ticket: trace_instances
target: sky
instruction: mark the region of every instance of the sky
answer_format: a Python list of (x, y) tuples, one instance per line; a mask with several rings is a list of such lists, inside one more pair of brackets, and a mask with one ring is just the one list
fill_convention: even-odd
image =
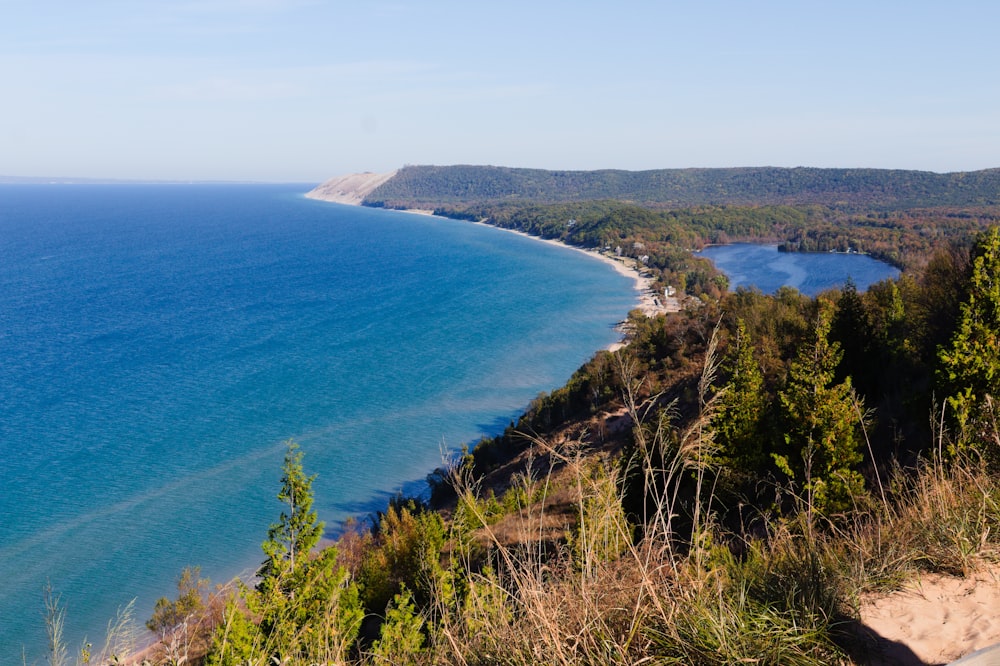
[(1000, 167), (1000, 3), (990, 0), (880, 1), (761, 0), (545, 1), (213, 0), (0, 0), (0, 176), (313, 182), (356, 171), (386, 172), (408, 164), (485, 164), (552, 169), (629, 169), (755, 166), (874, 167), (950, 172)]

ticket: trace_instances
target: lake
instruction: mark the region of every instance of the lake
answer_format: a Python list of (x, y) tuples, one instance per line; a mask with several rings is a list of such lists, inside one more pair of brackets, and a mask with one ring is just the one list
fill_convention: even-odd
[(814, 296), (827, 289), (842, 287), (850, 278), (861, 292), (871, 285), (884, 279), (898, 277), (899, 269), (863, 254), (829, 253), (797, 253), (779, 252), (777, 245), (747, 244), (732, 244), (708, 247), (699, 254), (711, 260), (719, 270), (726, 274), (730, 281), (730, 291), (740, 287), (754, 287), (765, 293), (772, 293), (784, 286), (790, 286), (807, 295)]
[(594, 257), (483, 225), (412, 214), (331, 204), (303, 198), (308, 186), (11, 186), (0, 187), (0, 512), (0, 664), (20, 664), (23, 644), (28, 664), (44, 662), (43, 588), (50, 582), (66, 607), (66, 640), (75, 651), (85, 635), (97, 646), (117, 608), (136, 598), (137, 620), (148, 619), (158, 596), (176, 596), (175, 581), (184, 566), (197, 565), (216, 583), (252, 570), (264, 559), (260, 544), (282, 508), (277, 500), (286, 438), (301, 443), (306, 473), (315, 474), (315, 507), (327, 525), (381, 508), (397, 490), (415, 489), (449, 450), (502, 430), (538, 393), (559, 387), (596, 351), (620, 338), (614, 327), (637, 302), (633, 282)]

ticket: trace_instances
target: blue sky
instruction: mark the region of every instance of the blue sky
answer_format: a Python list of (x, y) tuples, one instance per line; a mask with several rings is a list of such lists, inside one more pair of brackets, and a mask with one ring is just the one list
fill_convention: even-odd
[(353, 171), (388, 171), (406, 164), (486, 164), (557, 169), (795, 166), (908, 168), (943, 172), (1000, 167), (1000, 38), (1000, 4), (992, 0), (937, 2), (855, 1), (553, 2), (412, 2), (286, 0), (0, 0), (0, 175), (156, 179), (216, 179), (314, 182)]

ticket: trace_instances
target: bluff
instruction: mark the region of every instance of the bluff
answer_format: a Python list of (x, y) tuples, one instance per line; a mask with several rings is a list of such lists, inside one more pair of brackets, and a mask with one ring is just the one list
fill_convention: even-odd
[(392, 172), (379, 174), (368, 172), (335, 177), (323, 182), (305, 195), (309, 198), (345, 204), (358, 205), (376, 189), (395, 176), (399, 172)]

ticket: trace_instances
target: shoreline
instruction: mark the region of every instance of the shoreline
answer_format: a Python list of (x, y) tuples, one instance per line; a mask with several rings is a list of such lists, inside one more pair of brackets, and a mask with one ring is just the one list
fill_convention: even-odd
[[(643, 274), (635, 264), (637, 260), (625, 257), (614, 257), (601, 251), (569, 244), (554, 238), (544, 238), (516, 229), (510, 229), (480, 220), (476, 222), (469, 221), (469, 224), (477, 224), (559, 247), (583, 253), (611, 267), (619, 274), (632, 280), (636, 296), (636, 309), (648, 317), (680, 311), (680, 301), (675, 297), (662, 296), (653, 289), (653, 278)], [(629, 334), (625, 328), (628, 318), (617, 323), (615, 327), (621, 335), (621, 339), (608, 345), (605, 350), (614, 352), (625, 346)], [(433, 210), (418, 208), (386, 208), (401, 213), (408, 213), (412, 215), (424, 215), (449, 220), (454, 219), (440, 215), (435, 215)], [(345, 205), (344, 201), (322, 198), (322, 196), (313, 196), (309, 198)], [(356, 203), (347, 203), (346, 205), (363, 206), (359, 199)], [(632, 267), (626, 262), (633, 262)]]
[[(680, 303), (676, 297), (667, 297), (652, 290), (653, 278), (642, 273), (636, 265), (627, 265), (634, 259), (613, 257), (598, 250), (575, 246), (556, 239), (547, 239), (518, 230), (502, 227), (480, 220), (472, 223), (511, 233), (552, 245), (581, 252), (601, 261), (623, 276), (631, 279), (636, 296), (636, 308), (648, 317), (680, 311)], [(365, 174), (330, 180), (304, 195), (308, 199), (349, 206), (363, 206), (363, 198), (373, 189), (396, 173), (386, 174)], [(625, 346), (627, 332), (622, 329), (627, 319), (617, 323), (617, 328), (622, 334), (622, 339), (605, 347), (609, 351), (615, 351)], [(436, 215), (431, 209), (389, 209), (404, 213), (453, 219)], [(363, 176), (363, 184), (359, 188), (356, 181)]]
[[(653, 289), (653, 278), (642, 274), (638, 268), (626, 264), (627, 259), (613, 257), (598, 251), (568, 244), (556, 239), (547, 239), (514, 229), (505, 228), (482, 221), (472, 223), (508, 232), (548, 244), (577, 251), (597, 259), (613, 268), (619, 274), (633, 280), (633, 288), (637, 295), (636, 308), (649, 318), (681, 310), (677, 298), (661, 298)], [(629, 332), (625, 329), (627, 318), (617, 323), (616, 328), (621, 334), (621, 339), (604, 347), (608, 351), (613, 352), (625, 347)], [(401, 212), (433, 215), (433, 213), (420, 210), (402, 210)]]
[[(634, 284), (634, 289), (639, 295), (637, 308), (649, 317), (679, 311), (679, 306), (661, 303), (658, 295), (654, 293), (652, 288), (653, 278), (642, 274), (636, 266), (627, 266), (626, 259), (616, 258), (595, 250), (572, 245), (555, 239), (547, 239), (514, 229), (510, 229), (490, 224), (483, 221), (473, 223), (512, 233), (548, 244), (578, 251), (598, 259), (607, 265), (613, 267), (616, 272), (633, 280)], [(412, 211), (406, 210), (405, 212), (415, 212), (423, 214), (423, 211)]]

